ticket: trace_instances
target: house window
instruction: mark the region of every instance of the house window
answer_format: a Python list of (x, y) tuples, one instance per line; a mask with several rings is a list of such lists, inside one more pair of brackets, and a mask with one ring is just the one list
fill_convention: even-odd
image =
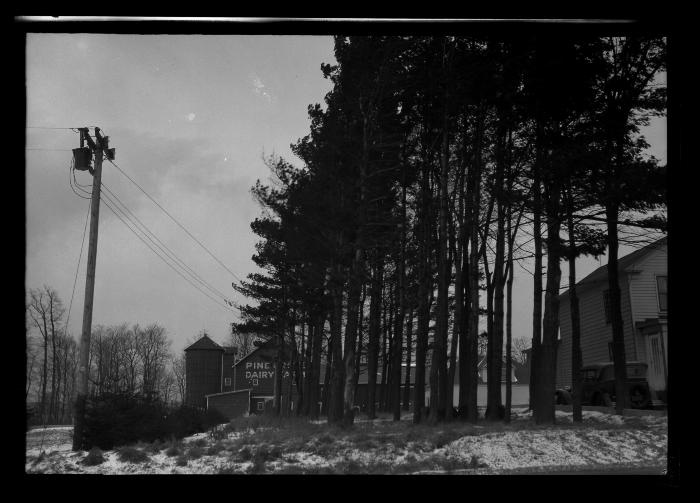
[(264, 409), (264, 402), (262, 401), (258, 401), (257, 404), (257, 410), (261, 411), (262, 410)]
[(603, 293), (604, 312), (606, 325), (611, 323), (611, 310), (610, 291), (606, 289)]
[(667, 311), (667, 276), (656, 276), (657, 283), (658, 301), (660, 311)]
[(231, 379), (230, 377), (226, 377), (225, 379), (224, 377), (224, 385), (227, 386), (231, 386)]

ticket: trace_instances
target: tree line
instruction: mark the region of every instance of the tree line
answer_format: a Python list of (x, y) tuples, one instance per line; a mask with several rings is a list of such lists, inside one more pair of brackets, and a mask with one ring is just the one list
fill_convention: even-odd
[[(138, 324), (124, 324), (109, 326), (97, 325), (92, 329), (89, 359), (88, 396), (92, 398), (106, 394), (138, 396), (168, 404), (184, 402), (185, 386), (185, 364), (183, 355), (175, 356), (170, 349), (171, 343), (164, 328), (156, 323), (143, 327)], [(41, 424), (68, 424), (72, 422), (74, 393), (78, 361), (78, 343), (65, 325), (65, 308), (56, 290), (48, 286), (29, 290), (26, 308), (27, 334), (26, 343), (26, 402), (35, 404), (35, 416), (33, 422)]]
[[(233, 287), (254, 302), (241, 307), (241, 320), (233, 325), (238, 333), (255, 333), (274, 341), (279, 352), (276, 365), (290, 367), (301, 404), (296, 413), (317, 417), (319, 400), (329, 421), (352, 425), (361, 354), (367, 357), (368, 389), (367, 416), (376, 417), (375, 402), (398, 418), (413, 403), (413, 422), (450, 420), (456, 415), (474, 423), (478, 417), (477, 399), (479, 340), (484, 331), (488, 377), (486, 419), (509, 421), (511, 404), (510, 378), (503, 398), (500, 374), (512, 375), (512, 293), (516, 264), (533, 266), (533, 312), (530, 401), (536, 423), (553, 423), (562, 260), (568, 262), (573, 338), (573, 395), (575, 420), (581, 421), (580, 345), (575, 268), (578, 256), (607, 254), (618, 413), (628, 403), (617, 260), (619, 244), (643, 244), (665, 233), (665, 166), (646, 152), (649, 145), (639, 131), (653, 116), (666, 114), (666, 90), (661, 78), (666, 67), (666, 40), (660, 37), (615, 37), (538, 34), (514, 37), (394, 36), (335, 36), (335, 64), (321, 64), (322, 74), (334, 84), (323, 105), (309, 106), (310, 132), (291, 146), (302, 164), (300, 168), (281, 158), (266, 158), (273, 181), (256, 183), (251, 192), (264, 211), (250, 225), (259, 238), (253, 260), (261, 270)], [(454, 404), (453, 389), (456, 378), (460, 384), (458, 401)], [(326, 365), (325, 382), (319, 387), (320, 365)], [(416, 369), (412, 390), (408, 384), (411, 368)], [(281, 400), (276, 396), (275, 413), (281, 413)]]

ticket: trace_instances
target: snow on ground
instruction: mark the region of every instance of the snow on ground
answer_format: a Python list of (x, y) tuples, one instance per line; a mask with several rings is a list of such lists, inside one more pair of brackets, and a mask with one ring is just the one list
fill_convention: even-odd
[[(352, 466), (361, 473), (376, 469), (411, 467), (403, 472), (420, 473), (444, 473), (452, 461), (457, 471), (492, 473), (511, 470), (574, 469), (578, 467), (663, 466), (666, 461), (667, 439), (667, 418), (663, 415), (633, 416), (617, 416), (594, 411), (583, 411), (583, 424), (573, 424), (572, 413), (556, 411), (556, 427), (539, 427), (532, 423), (530, 411), (515, 408), (511, 425), (481, 423), (473, 427), (469, 433), (438, 448), (423, 439), (395, 445), (391, 442), (392, 435), (400, 435), (399, 426), (386, 421), (359, 421), (368, 433), (384, 432), (384, 439), (374, 446), (356, 445), (347, 438), (336, 438), (330, 442), (306, 437), (298, 450), (288, 451), (265, 460), (261, 467), (266, 472), (295, 470), (302, 472)], [(183, 439), (184, 451), (198, 443), (204, 454), (200, 457), (188, 455), (168, 456), (164, 448), (150, 454), (145, 462), (123, 462), (116, 451), (104, 451), (104, 462), (95, 466), (87, 466), (81, 463), (87, 453), (71, 451), (71, 427), (50, 427), (31, 430), (27, 435), (25, 470), (29, 473), (157, 474), (247, 473), (262, 469), (254, 458), (245, 460), (238, 455), (239, 448), (224, 448), (215, 454), (207, 454), (207, 448), (215, 443), (206, 432)], [(231, 432), (222, 445), (229, 446), (244, 432)], [(249, 446), (254, 452), (264, 444), (259, 442)], [(246, 432), (255, 437), (263, 428)], [(327, 454), (318, 447), (328, 447)]]

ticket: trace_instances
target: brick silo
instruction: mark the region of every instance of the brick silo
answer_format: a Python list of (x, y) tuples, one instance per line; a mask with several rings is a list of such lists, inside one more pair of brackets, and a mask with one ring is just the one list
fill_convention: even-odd
[(202, 408), (206, 407), (206, 394), (218, 393), (222, 391), (222, 369), (224, 349), (205, 334), (198, 340), (184, 350), (186, 355), (186, 382), (185, 405)]

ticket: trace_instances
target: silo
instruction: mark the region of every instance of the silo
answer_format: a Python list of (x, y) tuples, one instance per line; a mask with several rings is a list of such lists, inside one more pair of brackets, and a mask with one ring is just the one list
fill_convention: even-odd
[(206, 407), (206, 394), (222, 392), (222, 360), (225, 349), (205, 335), (184, 350), (186, 355), (186, 384), (185, 405), (202, 408)]

